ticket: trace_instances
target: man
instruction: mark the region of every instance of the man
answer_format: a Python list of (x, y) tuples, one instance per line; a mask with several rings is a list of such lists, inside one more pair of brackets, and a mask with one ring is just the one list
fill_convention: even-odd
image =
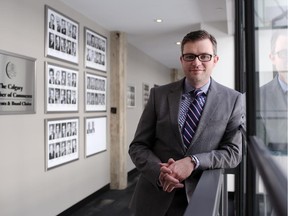
[(49, 70), (49, 84), (54, 84), (55, 77), (54, 76), (54, 70), (55, 69), (51, 68)]
[(55, 103), (55, 99), (54, 88), (49, 88), (49, 95), (48, 104), (54, 104)]
[(72, 80), (71, 73), (69, 72), (67, 72), (67, 80), (66, 85), (68, 86), (72, 86)]
[(65, 89), (61, 89), (61, 104), (66, 104), (67, 103), (66, 98), (66, 90)]
[(54, 49), (54, 43), (55, 45), (54, 40), (54, 34), (53, 33), (49, 33), (49, 48)]
[(49, 144), (49, 160), (50, 160), (54, 159), (55, 155), (54, 148), (54, 144)]
[(55, 50), (60, 51), (60, 38), (57, 34), (55, 37), (56, 39)]
[[(52, 125), (49, 125), (49, 140), (53, 140), (55, 137), (54, 125), (50, 124)], [(53, 146), (53, 150), (54, 152), (54, 148)]]
[(60, 89), (59, 88), (55, 88), (55, 104), (60, 104)]
[(77, 102), (76, 95), (76, 91), (72, 90), (71, 93), (72, 91), (71, 100), (71, 104), (76, 104)]
[(66, 141), (62, 141), (61, 144), (61, 156), (65, 156), (66, 154)]
[(72, 73), (72, 87), (76, 87), (77, 83), (76, 77), (76, 73)]
[(50, 15), (49, 28), (53, 30), (55, 29), (54, 19), (55, 20), (54, 14), (51, 13)]
[(56, 143), (56, 149), (55, 154), (55, 158), (57, 158), (61, 157), (60, 147), (60, 143)]
[(62, 138), (66, 137), (66, 123), (62, 123), (62, 129), (61, 134), (62, 132)]
[(61, 83), (61, 77), (60, 72), (58, 69), (56, 72), (55, 84), (58, 85), (62, 84)]
[(61, 33), (65, 35), (66, 35), (66, 22), (63, 18), (61, 21)]
[(260, 123), (258, 129), (259, 129), (258, 133), (268, 147), (268, 148), (275, 157), (272, 157), (277, 161), (278, 161), (281, 168), (283, 168), (285, 174), (287, 175), (287, 153), (288, 137), (287, 133), (288, 129), (288, 101), (288, 54), (287, 50), (288, 44), (288, 34), (287, 30), (276, 30), (272, 36), (271, 41), (271, 51), (270, 58), (272, 62), (276, 75), (273, 80), (266, 84), (260, 88), (260, 117), (259, 115)]
[[(241, 160), (242, 151), (241, 144), (241, 133), (239, 129), (243, 121), (242, 94), (219, 84), (211, 78), (212, 71), (219, 59), (217, 55), (217, 43), (214, 37), (204, 30), (188, 33), (182, 40), (181, 49), (182, 54), (180, 58), (185, 78), (177, 82), (151, 89), (150, 96), (142, 115), (133, 140), (129, 147), (129, 154), (136, 167), (141, 173), (131, 203), (131, 207), (136, 216), (178, 216), (183, 215), (193, 192), (203, 170), (221, 168), (232, 168), (237, 166)], [(195, 102), (202, 113), (197, 129), (191, 138), (192, 132), (187, 134), (187, 123), (193, 109)], [(194, 90), (201, 90), (195, 98), (191, 98), (190, 93)]]

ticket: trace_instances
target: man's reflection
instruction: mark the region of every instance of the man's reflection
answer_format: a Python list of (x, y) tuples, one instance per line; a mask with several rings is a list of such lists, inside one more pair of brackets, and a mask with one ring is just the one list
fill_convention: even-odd
[[(270, 58), (272, 62), (274, 70), (276, 74), (273, 80), (266, 84), (260, 88), (260, 112), (262, 119), (264, 123), (264, 127), (261, 134), (263, 135), (263, 141), (267, 144), (268, 148), (273, 155), (278, 155), (287, 156), (287, 135), (288, 131), (287, 124), (287, 107), (288, 75), (287, 71), (288, 65), (287, 49), (288, 45), (288, 30), (277, 30), (273, 35), (271, 41), (271, 51)], [(287, 172), (287, 163), (285, 166), (286, 174)]]

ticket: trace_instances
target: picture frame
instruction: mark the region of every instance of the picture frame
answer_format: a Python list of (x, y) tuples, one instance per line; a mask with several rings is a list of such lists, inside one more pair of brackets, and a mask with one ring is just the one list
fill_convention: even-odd
[(150, 89), (149, 84), (145, 83), (143, 83), (142, 86), (142, 95), (143, 105), (143, 109), (145, 108), (149, 98), (149, 93)]
[(79, 159), (79, 117), (70, 117), (72, 118), (58, 119), (45, 119), (45, 158), (46, 170), (74, 161)]
[(96, 117), (86, 117), (85, 120), (85, 156), (86, 158), (99, 153), (107, 150), (107, 117), (105, 116), (98, 116)]
[(135, 108), (136, 106), (136, 89), (135, 85), (129, 85), (131, 84), (127, 85), (127, 107), (130, 108)]
[(107, 107), (106, 103), (107, 99), (107, 78), (102, 76), (97, 75), (92, 73), (86, 72), (85, 75), (85, 85), (84, 83), (85, 89), (85, 110), (86, 112), (99, 111), (106, 111)]
[(46, 113), (53, 112), (77, 112), (79, 105), (79, 95), (78, 91), (79, 87), (79, 75), (78, 70), (72, 68), (66, 67), (56, 64), (46, 62), (45, 65), (45, 107)]
[(85, 38), (84, 45), (85, 43), (84, 50), (84, 57), (85, 67), (88, 68), (98, 70), (105, 72), (107, 71), (107, 38), (86, 27), (84, 27), (84, 32), (85, 36), (83, 37)]
[(65, 15), (45, 4), (45, 56), (51, 57), (63, 60), (71, 63), (78, 64), (79, 62), (79, 23)]

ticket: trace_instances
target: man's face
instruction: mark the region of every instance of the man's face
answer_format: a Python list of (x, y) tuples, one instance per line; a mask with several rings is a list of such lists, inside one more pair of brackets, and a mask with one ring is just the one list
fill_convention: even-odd
[(279, 36), (276, 42), (275, 47), (274, 53), (270, 55), (270, 60), (271, 58), (272, 63), (279, 74), (281, 79), (287, 83), (288, 79), (288, 55), (287, 57), (288, 37), (283, 35), (282, 35), (280, 36)]
[(181, 55), (180, 59), (184, 73), (187, 79), (190, 83), (192, 85), (196, 88), (199, 88), (206, 84), (209, 80), (212, 73), (214, 67), (218, 61), (219, 57), (214, 55), (212, 42), (208, 39), (203, 39), (205, 40), (201, 40), (193, 42), (188, 42), (184, 45), (183, 50), (183, 54), (193, 54), (197, 55), (204, 54), (209, 54), (213, 55), (212, 59), (210, 61), (206, 62), (202, 62), (197, 58), (194, 60), (189, 62), (184, 60)]

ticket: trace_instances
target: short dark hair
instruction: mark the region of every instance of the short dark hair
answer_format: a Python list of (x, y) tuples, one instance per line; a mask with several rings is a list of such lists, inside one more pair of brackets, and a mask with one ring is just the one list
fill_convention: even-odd
[(216, 56), (217, 52), (217, 42), (214, 36), (208, 33), (207, 31), (203, 30), (199, 30), (188, 33), (185, 37), (184, 37), (181, 43), (181, 53), (183, 54), (184, 45), (188, 42), (193, 42), (201, 40), (208, 39), (210, 40), (213, 46), (213, 51)]

